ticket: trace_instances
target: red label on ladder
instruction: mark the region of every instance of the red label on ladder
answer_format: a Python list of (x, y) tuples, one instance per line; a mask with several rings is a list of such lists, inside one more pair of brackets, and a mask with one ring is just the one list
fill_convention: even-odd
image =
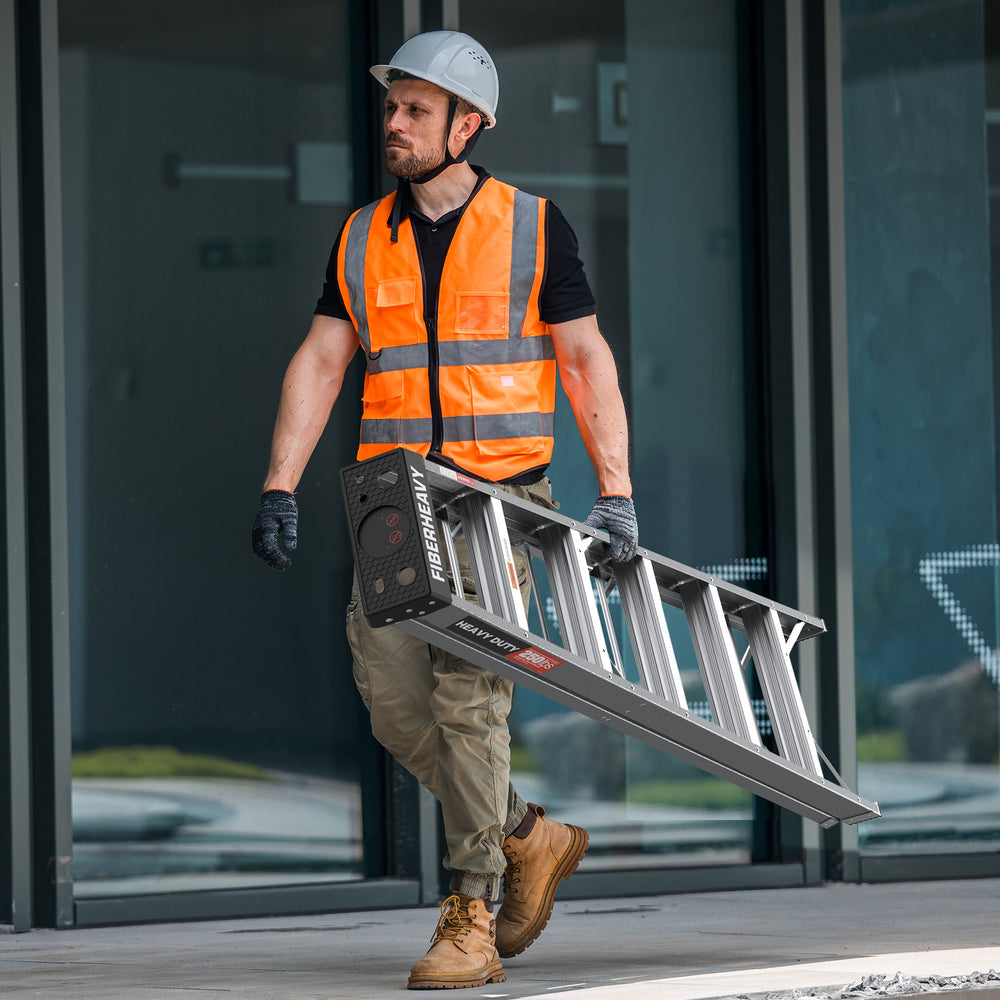
[(534, 647), (528, 647), (518, 652), (509, 654), (506, 658), (527, 667), (537, 673), (544, 673), (564, 662)]

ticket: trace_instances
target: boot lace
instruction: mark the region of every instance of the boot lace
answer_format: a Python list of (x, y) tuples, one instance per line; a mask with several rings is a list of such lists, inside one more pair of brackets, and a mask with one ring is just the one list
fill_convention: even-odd
[(523, 862), (514, 847), (507, 847), (505, 844), (504, 853), (507, 859), (507, 863), (502, 877), (503, 891), (505, 896), (511, 893), (516, 894), (517, 890), (512, 887), (521, 881), (520, 876)]
[(442, 939), (461, 940), (471, 931), (475, 924), (475, 918), (470, 914), (468, 903), (464, 902), (456, 893), (446, 898), (442, 906), (441, 915), (431, 939), (432, 943)]

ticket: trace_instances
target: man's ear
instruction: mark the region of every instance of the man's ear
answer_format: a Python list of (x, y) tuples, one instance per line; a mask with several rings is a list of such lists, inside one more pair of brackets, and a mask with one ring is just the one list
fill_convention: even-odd
[(455, 135), (455, 139), (465, 142), (478, 130), (482, 122), (482, 117), (477, 113), (469, 113), (461, 123)]

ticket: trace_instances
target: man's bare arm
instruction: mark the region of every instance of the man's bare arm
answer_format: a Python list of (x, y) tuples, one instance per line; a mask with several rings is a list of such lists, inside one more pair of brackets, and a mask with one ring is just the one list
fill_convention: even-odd
[(602, 495), (631, 496), (632, 488), (628, 465), (628, 431), (626, 413), (619, 386), (617, 369), (611, 350), (599, 329), (596, 316), (588, 316), (550, 327), (562, 384), (573, 411), (582, 437), (598, 477), (599, 490)]
[(286, 369), (272, 442), (270, 462), (264, 490), (294, 491), (328, 421), (332, 407), (339, 395), (346, 370), (359, 345), (356, 333), (350, 322), (317, 314), (314, 318), (308, 334)]

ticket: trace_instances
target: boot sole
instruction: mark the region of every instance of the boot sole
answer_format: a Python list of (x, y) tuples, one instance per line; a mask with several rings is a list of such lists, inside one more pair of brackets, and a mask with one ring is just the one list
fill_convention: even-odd
[(527, 949), (540, 935), (549, 921), (554, 905), (555, 894), (559, 883), (563, 878), (568, 879), (574, 873), (587, 850), (589, 846), (589, 834), (581, 828), (567, 824), (572, 833), (570, 844), (560, 861), (546, 888), (537, 917), (514, 942), (504, 948), (496, 947), (501, 958), (509, 958), (517, 956)]
[(427, 989), (451, 989), (480, 987), (492, 983), (504, 982), (507, 978), (500, 962), (492, 963), (483, 970), (482, 974), (464, 977), (434, 976), (410, 976), (407, 986), (410, 990)]

